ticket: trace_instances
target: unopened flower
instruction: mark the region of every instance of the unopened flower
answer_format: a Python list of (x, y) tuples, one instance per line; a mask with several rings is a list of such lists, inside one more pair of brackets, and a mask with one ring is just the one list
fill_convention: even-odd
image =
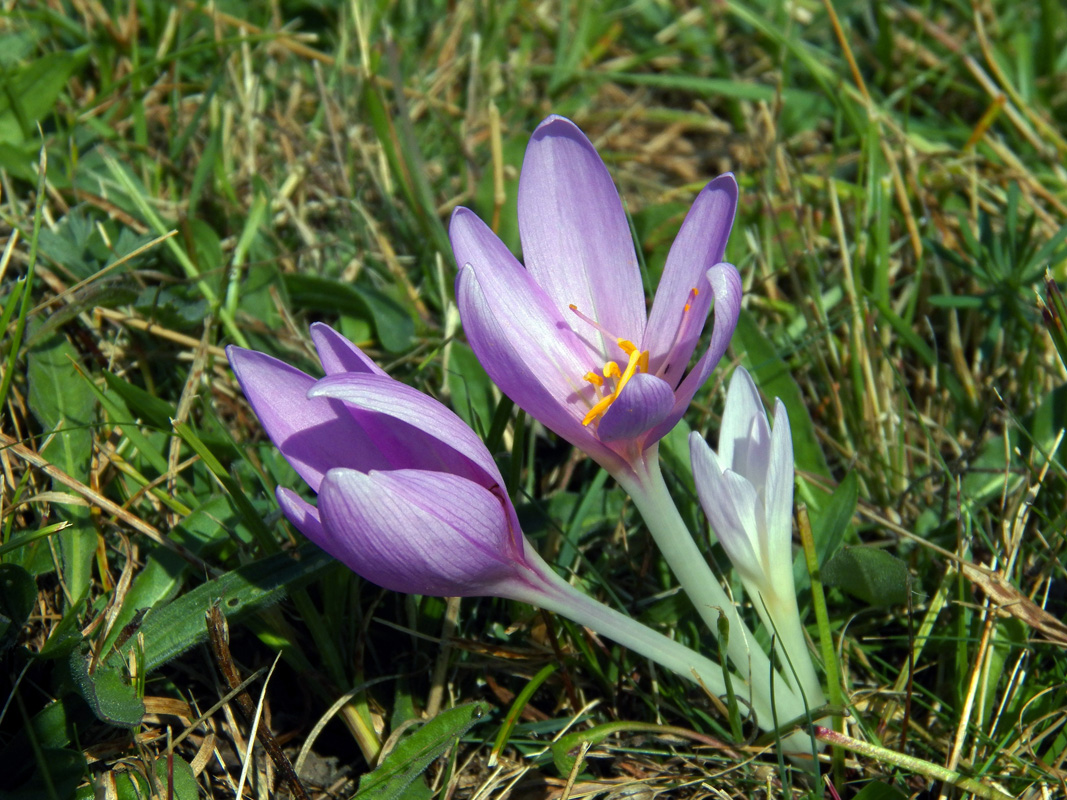
[(794, 467), (791, 433), (784, 403), (776, 399), (772, 430), (755, 385), (747, 371), (738, 366), (731, 379), (719, 434), (718, 452), (713, 451), (698, 433), (690, 434), (691, 460), (698, 497), (712, 528), (737, 571), (747, 592), (765, 625), (776, 638), (787, 679), (797, 688), (797, 678), (809, 709), (823, 704), (822, 690), (813, 667), (799, 616), (793, 575), (792, 526)]
[[(611, 177), (592, 144), (570, 120), (553, 115), (539, 125), (528, 144), (519, 184), (518, 213), (525, 268), (473, 212), (459, 207), (451, 218), (450, 235), (459, 271), (456, 294), (465, 332), (473, 350), (494, 382), (530, 415), (590, 455), (618, 476), (675, 425), (724, 353), (736, 325), (742, 292), (737, 269), (722, 261), (736, 210), (737, 185), (732, 175), (724, 175), (709, 183), (696, 198), (668, 255), (651, 311), (647, 315), (642, 281), (626, 216)], [(690, 369), (690, 362), (714, 299), (715, 322), (709, 347)]]
[(496, 465), (479, 437), (450, 410), (417, 390), (390, 378), (356, 347), (325, 325), (317, 324), (310, 329), (327, 377), (320, 382), (271, 356), (235, 347), (228, 348), (229, 359), (245, 394), (272, 441), (318, 497), (317, 508), (288, 488), (278, 487), (279, 504), (292, 523), (311, 540), (371, 582), (401, 592), (457, 596), (500, 594), (507, 583), (521, 580), (534, 563)]

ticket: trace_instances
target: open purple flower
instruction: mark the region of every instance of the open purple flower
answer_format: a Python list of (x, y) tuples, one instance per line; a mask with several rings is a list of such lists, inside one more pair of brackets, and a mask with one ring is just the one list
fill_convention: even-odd
[[(622, 204), (606, 167), (585, 135), (570, 120), (552, 115), (538, 126), (527, 148), (519, 184), (518, 209), (525, 268), (473, 212), (461, 207), (453, 214), (449, 233), (459, 269), (456, 295), (467, 338), (492, 380), (523, 409), (615, 473), (636, 462), (644, 451), (673, 428), (724, 353), (736, 325), (741, 296), (740, 277), (733, 266), (722, 261), (737, 206), (737, 183), (729, 173), (714, 180), (700, 192), (672, 245), (650, 313), (646, 314), (645, 298), (634, 247)], [(689, 366), (714, 298), (715, 318), (710, 347)]]
[(278, 487), (277, 498), (288, 519), (311, 540), (365, 578), (384, 587), (401, 592), (453, 596), (508, 594), (507, 584), (526, 581), (543, 566), (522, 535), (500, 473), (480, 438), (453, 413), (430, 397), (389, 377), (356, 347), (326, 325), (316, 324), (310, 329), (327, 377), (319, 381), (268, 355), (232, 346), (226, 351), (245, 394), (270, 437), (296, 471), (318, 495), (317, 509), (290, 489)]

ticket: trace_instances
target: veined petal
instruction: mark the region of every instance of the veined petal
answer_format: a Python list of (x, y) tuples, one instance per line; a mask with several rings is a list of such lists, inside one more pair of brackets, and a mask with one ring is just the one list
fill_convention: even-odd
[(576, 375), (578, 384), (586, 371), (603, 363), (599, 350), (590, 346), (591, 337), (582, 338), (574, 332), (566, 316), (579, 320), (568, 310), (562, 310), (477, 215), (465, 208), (457, 208), (452, 217), (449, 233), (455, 257), (460, 270), (456, 282), (456, 295), (465, 329), (468, 325), (463, 304), (465, 282), (472, 278), (464, 273), (472, 268), (485, 299), (486, 312), (498, 317), (500, 329), (509, 336), (543, 350), (547, 362), (537, 365), (538, 369), (549, 367), (541, 374), (544, 381), (558, 381), (566, 393), (573, 391)]
[(764, 573), (757, 547), (759, 522), (756, 509), (759, 500), (752, 486), (742, 477), (728, 470), (722, 471), (722, 465), (702, 437), (695, 432), (690, 435), (690, 449), (694, 480), (699, 500), (713, 531), (740, 575), (759, 579)]
[[(650, 371), (674, 386), (682, 379), (705, 323), (712, 299), (707, 277), (708, 270), (722, 261), (735, 216), (738, 196), (737, 182), (730, 172), (710, 182), (698, 195), (687, 215), (670, 249), (655, 297), (641, 347), (650, 353)], [(699, 289), (695, 297), (690, 294), (694, 288)]]
[(771, 434), (770, 452), (764, 499), (765, 504), (770, 572), (777, 585), (778, 581), (792, 580), (792, 526), (794, 483), (795, 470), (790, 426), (787, 412), (781, 400), (776, 398), (773, 430)]
[(707, 275), (715, 300), (714, 307), (714, 326), (708, 348), (675, 390), (675, 404), (672, 411), (661, 424), (654, 429), (646, 441), (650, 445), (670, 431), (687, 410), (695, 394), (704, 383), (725, 352), (734, 332), (740, 311), (742, 288), (740, 277), (735, 267), (726, 263), (720, 263), (708, 270)]
[(389, 460), (389, 469), (418, 469), (455, 473), (486, 488), (503, 484), (503, 479), (484, 443), (461, 419), (439, 402), (415, 389), (386, 376), (367, 373), (341, 373), (322, 379), (308, 391), (308, 396), (330, 398), (341, 401), (357, 414), (364, 427)]
[(371, 373), (383, 376), (387, 374), (356, 345), (324, 323), (316, 322), (310, 326), (311, 335), (324, 370), (327, 375), (348, 372)]
[(722, 462), (735, 471), (749, 479), (758, 489), (764, 484), (770, 456), (770, 429), (759, 393), (749, 373), (743, 367), (737, 367), (730, 380), (719, 436), (717, 452)]
[[(637, 341), (644, 330), (646, 318), (643, 289), (632, 238), (619, 195), (605, 165), (588, 138), (572, 121), (553, 115), (541, 123), (531, 137), (524, 158), (518, 189), (518, 220), (526, 268), (562, 312), (572, 304), (617, 336)], [(601, 360), (618, 355), (614, 342), (606, 342)], [(600, 341), (600, 334), (590, 330), (588, 340)]]
[(598, 423), (597, 434), (602, 442), (613, 442), (628, 439), (635, 439), (661, 422), (672, 409), (674, 404), (674, 393), (670, 385), (656, 376), (639, 372), (632, 376)]
[(443, 596), (494, 595), (501, 584), (514, 579), (522, 564), (522, 553), (513, 552), (507, 517), (500, 499), (481, 486), (454, 475), (413, 470), (365, 473), (341, 469), (328, 472), (319, 496), (319, 509), (327, 536), (324, 549), (366, 579), (392, 591)]
[(468, 341), (488, 375), (507, 396), (548, 428), (599, 460), (616, 458), (581, 421), (593, 404), (593, 389), (582, 377), (595, 366), (586, 360), (587, 348), (573, 339), (573, 333), (559, 321), (560, 328), (552, 329), (555, 312), (536, 303), (536, 295), (501, 297), (499, 287), (491, 278), (484, 285), (482, 270), (467, 266), (461, 270), (457, 283), (457, 301)]
[(324, 543), (326, 538), (317, 509), (290, 489), (278, 486), (276, 490), (276, 498), (280, 507), (288, 520), (295, 527), (306, 537), (320, 547), (325, 549)]
[(227, 355), (244, 393), (268, 435), (286, 459), (313, 490), (317, 491), (325, 473), (332, 467), (342, 466), (364, 470), (381, 468), (387, 465), (376, 445), (342, 403), (322, 399), (312, 400), (306, 395), (315, 382), (310, 376), (268, 355), (230, 345)]

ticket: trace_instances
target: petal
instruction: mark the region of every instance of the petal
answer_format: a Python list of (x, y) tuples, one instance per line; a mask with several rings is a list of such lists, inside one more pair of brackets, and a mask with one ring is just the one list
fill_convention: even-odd
[(457, 301), (468, 341), (493, 382), (520, 407), (551, 430), (597, 459), (615, 459), (614, 454), (599, 441), (590, 429), (582, 425), (582, 420), (593, 404), (593, 389), (582, 377), (595, 366), (588, 357), (588, 349), (578, 341), (554, 311), (538, 303), (539, 288), (516, 277), (508, 290), (495, 271), (467, 266), (462, 269), (457, 281)]
[(303, 535), (323, 549), (326, 538), (317, 509), (290, 489), (279, 486), (276, 490), (276, 498), (283, 512), (292, 525), (298, 529)]
[(707, 275), (714, 297), (714, 324), (709, 347), (678, 386), (675, 392), (675, 405), (670, 415), (651, 433), (646, 441), (650, 444), (668, 433), (687, 410), (693, 398), (725, 353), (734, 332), (740, 311), (742, 289), (740, 277), (735, 267), (726, 263), (720, 263), (708, 270)]
[(594, 347), (591, 337), (582, 338), (573, 330), (564, 314), (576, 323), (586, 325), (570, 311), (563, 312), (500, 240), (477, 215), (465, 208), (456, 208), (450, 224), (449, 233), (455, 257), (460, 270), (456, 283), (457, 301), (460, 296), (463, 273), (468, 266), (473, 268), (484, 293), (492, 302), (492, 310), (498, 314), (511, 335), (541, 345), (562, 376), (563, 383), (568, 386), (576, 369), (583, 375), (592, 368), (601, 366), (603, 360), (599, 344)]
[(747, 478), (758, 489), (764, 485), (770, 457), (770, 429), (759, 393), (749, 373), (739, 366), (731, 378), (719, 433), (718, 456), (723, 464)]
[(795, 472), (790, 425), (787, 412), (781, 400), (776, 399), (774, 417), (764, 501), (766, 512), (768, 562), (771, 576), (777, 586), (792, 587), (792, 530), (794, 479)]
[(633, 375), (600, 420), (597, 429), (597, 434), (602, 442), (616, 442), (622, 440), (635, 439), (661, 422), (670, 412), (674, 404), (674, 394), (672, 388), (664, 381), (652, 375), (639, 373)]
[(310, 332), (325, 373), (329, 375), (345, 372), (375, 373), (383, 376), (387, 374), (354, 344), (325, 323), (317, 322), (311, 325)]
[(464, 596), (493, 594), (516, 575), (522, 565), (521, 554), (513, 552), (507, 517), (499, 498), (482, 487), (457, 476), (413, 470), (366, 474), (349, 470), (332, 470), (324, 480), (319, 498), (319, 507), (327, 537), (323, 548), (366, 579), (392, 591), (443, 596)]
[[(698, 195), (687, 215), (671, 247), (658, 287), (641, 348), (650, 352), (650, 371), (676, 387), (684, 374), (705, 323), (712, 299), (706, 276), (709, 269), (723, 261), (726, 245), (734, 222), (738, 196), (737, 182), (730, 172), (710, 182)], [(690, 295), (694, 288), (699, 290), (695, 298)]]
[(756, 510), (759, 500), (753, 487), (742, 477), (730, 471), (721, 472), (721, 465), (703, 438), (693, 432), (690, 436), (690, 449), (694, 480), (698, 496), (712, 529), (734, 566), (742, 576), (759, 580), (764, 573), (757, 547), (759, 523)]
[[(572, 121), (553, 115), (541, 123), (531, 137), (524, 158), (518, 189), (518, 217), (524, 260), (533, 278), (541, 285), (562, 313), (571, 303), (617, 337), (638, 341), (644, 330), (646, 321), (644, 294), (633, 241), (619, 195), (605, 165), (589, 140)], [(599, 348), (604, 360), (618, 356), (613, 341)], [(587, 335), (596, 342), (601, 336), (591, 329)]]
[(308, 397), (327, 397), (342, 401), (354, 411), (388, 461), (389, 469), (420, 469), (457, 474), (486, 488), (502, 485), (503, 480), (496, 465), (481, 439), (456, 415), (435, 399), (389, 377), (366, 373), (342, 373), (322, 379), (309, 390)]
[(286, 459), (313, 490), (317, 491), (324, 475), (331, 468), (341, 466), (364, 470), (385, 467), (387, 463), (376, 445), (342, 403), (309, 399), (307, 393), (315, 382), (310, 376), (268, 355), (230, 345), (227, 355), (244, 393), (268, 435)]

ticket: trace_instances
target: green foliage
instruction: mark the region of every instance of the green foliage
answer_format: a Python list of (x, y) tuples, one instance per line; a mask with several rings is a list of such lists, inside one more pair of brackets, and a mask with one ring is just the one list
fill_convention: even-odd
[(821, 569), (821, 578), (826, 585), (839, 587), (871, 606), (899, 605), (905, 603), (910, 589), (910, 577), (905, 564), (891, 554), (879, 549), (864, 547), (855, 547), (842, 550), (824, 564)]
[(489, 710), (483, 703), (470, 703), (444, 711), (422, 725), (413, 733), (403, 738), (375, 769), (360, 780), (359, 790), (351, 800), (397, 800), (429, 795), (419, 792), (411, 793), (409, 788), (434, 760), (442, 756), (458, 742), (459, 738), (479, 722)]
[(37, 587), (32, 575), (17, 565), (10, 563), (0, 563), (0, 651), (12, 646), (18, 638), (19, 631), (28, 619), (36, 602)]

